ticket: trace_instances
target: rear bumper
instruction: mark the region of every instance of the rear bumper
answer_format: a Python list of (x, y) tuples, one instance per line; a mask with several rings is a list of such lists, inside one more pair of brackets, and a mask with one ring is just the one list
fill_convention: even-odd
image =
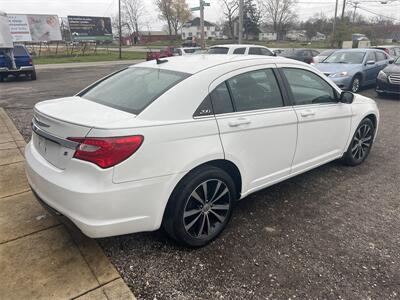
[[(26, 172), (28, 181), (37, 197), (48, 207), (70, 219), (83, 233), (90, 237), (97, 238), (146, 231), (153, 231), (160, 227), (163, 214), (169, 195), (170, 188), (174, 175), (117, 184), (112, 183), (111, 177), (106, 174), (98, 174), (94, 172), (90, 175), (92, 179), (87, 179), (87, 172), (75, 172), (72, 161), (70, 167), (71, 171), (57, 169), (45, 160), (36, 150), (31, 141), (27, 146), (25, 151), (26, 163)], [(93, 181), (93, 176), (98, 177)]]
[(400, 85), (398, 84), (392, 84), (387, 81), (383, 81), (378, 79), (377, 82), (376, 91), (380, 93), (387, 93), (396, 94), (400, 94)]
[(1, 67), (0, 69), (0, 73), (9, 73), (7, 74), (19, 73), (30, 72), (35, 70), (34, 66), (21, 66), (20, 68), (16, 69), (10, 69), (5, 67)]

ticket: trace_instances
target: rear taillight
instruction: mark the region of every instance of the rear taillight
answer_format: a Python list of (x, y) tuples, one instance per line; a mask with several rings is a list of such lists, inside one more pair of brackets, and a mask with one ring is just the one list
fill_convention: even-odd
[(29, 58), (29, 64), (32, 65), (32, 58)]
[(142, 143), (144, 138), (140, 134), (135, 136), (114, 137), (102, 138), (80, 138), (72, 137), (67, 139), (74, 141), (80, 144), (74, 154), (74, 158), (91, 162), (102, 168), (109, 168), (125, 160), (138, 150)]

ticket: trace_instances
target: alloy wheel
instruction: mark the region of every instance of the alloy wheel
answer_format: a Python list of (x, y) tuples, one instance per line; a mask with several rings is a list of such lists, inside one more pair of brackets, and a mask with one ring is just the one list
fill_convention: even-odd
[(351, 148), (351, 154), (355, 160), (361, 160), (365, 158), (372, 144), (373, 135), (373, 131), (370, 125), (366, 124), (363, 124), (363, 125), (359, 127), (354, 137)]
[(194, 189), (188, 198), (184, 209), (183, 220), (185, 231), (191, 236), (198, 239), (207, 238), (217, 233), (222, 229), (231, 208), (231, 196), (227, 185), (222, 181), (218, 179), (212, 179), (203, 182)]

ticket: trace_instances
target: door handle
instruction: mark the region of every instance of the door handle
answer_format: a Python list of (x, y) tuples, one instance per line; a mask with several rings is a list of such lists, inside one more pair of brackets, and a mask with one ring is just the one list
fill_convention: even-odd
[(307, 117), (316, 115), (314, 114), (316, 113), (312, 110), (304, 110), (306, 111), (301, 111), (300, 113), (302, 117)]
[(247, 118), (238, 118), (238, 119), (230, 121), (228, 122), (230, 123), (228, 123), (230, 127), (238, 127), (238, 126), (250, 124), (252, 122)]

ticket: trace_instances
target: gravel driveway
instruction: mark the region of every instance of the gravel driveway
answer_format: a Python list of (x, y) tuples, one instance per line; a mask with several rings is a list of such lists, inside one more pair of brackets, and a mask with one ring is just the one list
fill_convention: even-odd
[[(377, 102), (381, 112), (381, 122), (377, 140), (368, 160), (362, 165), (354, 168), (342, 166), (339, 162), (334, 162), (266, 189), (250, 196), (238, 203), (230, 224), (221, 237), (206, 247), (195, 250), (180, 248), (161, 232), (135, 234), (99, 240), (104, 250), (138, 299), (231, 299), (235, 298), (260, 299), (400, 299), (400, 100), (395, 98), (378, 98)], [(33, 104), (40, 100), (70, 95), (78, 91), (90, 82), (120, 67), (108, 67), (60, 70), (39, 70), (37, 82), (24, 81), (0, 83), (0, 106), (5, 107), (24, 136), (29, 140)], [(371, 88), (362, 94), (377, 98)]]

